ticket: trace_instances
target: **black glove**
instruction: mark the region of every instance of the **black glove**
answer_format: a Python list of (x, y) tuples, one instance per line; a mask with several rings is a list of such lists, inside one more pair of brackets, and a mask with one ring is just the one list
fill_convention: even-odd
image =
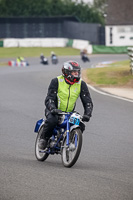
[(54, 109), (52, 111), (51, 109), (51, 113), (54, 115), (59, 114), (62, 112), (60, 109)]
[(89, 122), (90, 118), (88, 115), (83, 115), (82, 120), (82, 121)]

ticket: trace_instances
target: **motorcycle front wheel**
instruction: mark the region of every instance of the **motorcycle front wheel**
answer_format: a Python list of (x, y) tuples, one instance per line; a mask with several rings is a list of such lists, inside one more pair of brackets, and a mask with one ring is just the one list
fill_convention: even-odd
[(42, 126), (39, 131), (35, 142), (35, 155), (38, 161), (44, 161), (48, 158), (49, 154), (42, 150), (38, 147), (39, 141), (43, 130), (43, 126)]
[(69, 168), (73, 166), (76, 162), (80, 154), (82, 145), (82, 131), (78, 128), (76, 129), (74, 129), (71, 133), (70, 131), (69, 140), (69, 145), (66, 144), (67, 138), (67, 136), (65, 136), (65, 137), (62, 144), (62, 148), (61, 155), (62, 163), (64, 166)]

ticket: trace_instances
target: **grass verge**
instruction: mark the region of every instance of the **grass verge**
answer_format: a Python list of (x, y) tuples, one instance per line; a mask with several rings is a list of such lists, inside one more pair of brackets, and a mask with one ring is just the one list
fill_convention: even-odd
[(46, 48), (40, 47), (29, 47), (23, 48), (25, 47), (8, 48), (2, 48), (4, 47), (0, 48), (0, 58), (12, 58), (16, 57), (15, 58), (19, 56), (28, 57), (39, 57), (42, 52), (45, 56), (49, 56), (51, 55), (51, 51), (54, 51), (58, 56), (73, 55), (78, 55), (80, 54), (80, 50), (71, 48), (72, 47), (63, 47), (65, 48), (57, 47)]
[(0, 67), (7, 66), (9, 64), (6, 62), (0, 62)]
[(93, 85), (93, 86), (104, 87), (133, 87), (133, 75), (131, 75), (130, 68), (129, 60), (125, 60), (127, 61), (114, 62), (116, 63), (109, 64), (104, 66), (105, 67), (97, 68), (89, 68), (82, 73), (86, 76), (86, 79), (87, 83)]

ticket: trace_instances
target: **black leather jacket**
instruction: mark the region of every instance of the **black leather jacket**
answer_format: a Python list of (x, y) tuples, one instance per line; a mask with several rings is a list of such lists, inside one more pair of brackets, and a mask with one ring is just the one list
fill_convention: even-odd
[[(46, 108), (45, 111), (45, 115), (47, 116), (49, 112), (53, 109), (57, 108), (58, 103), (57, 99), (58, 85), (58, 80), (59, 79), (56, 78), (52, 79), (48, 89), (48, 92), (45, 100), (45, 104)], [(86, 83), (82, 80), (81, 83), (81, 89), (80, 98), (82, 102), (84, 109), (84, 114), (90, 116), (90, 118), (92, 113), (93, 107), (92, 99), (91, 99), (89, 91)]]

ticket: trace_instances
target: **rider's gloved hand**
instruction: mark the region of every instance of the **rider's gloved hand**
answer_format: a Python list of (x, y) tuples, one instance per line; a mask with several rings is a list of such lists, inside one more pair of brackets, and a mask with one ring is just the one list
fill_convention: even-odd
[(90, 118), (88, 115), (83, 115), (82, 120), (82, 121), (89, 122)]
[(52, 111), (51, 109), (51, 113), (54, 115), (59, 114), (62, 112), (60, 109), (54, 109)]

